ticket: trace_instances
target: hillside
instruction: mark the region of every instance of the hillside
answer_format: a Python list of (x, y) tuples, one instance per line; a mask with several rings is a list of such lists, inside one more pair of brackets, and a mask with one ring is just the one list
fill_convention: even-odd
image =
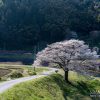
[(100, 39), (99, 41), (100, 35), (100, 1), (98, 0), (0, 0), (0, 49), (3, 50), (31, 50), (36, 49), (34, 50), (38, 51), (45, 47), (47, 44), (66, 39), (75, 38), (82, 39), (86, 41), (92, 46), (99, 46), (100, 48)]
[[(100, 89), (100, 81), (98, 80), (92, 80), (88, 78), (82, 76), (75, 73), (71, 73), (70, 78), (70, 82), (71, 80), (72, 84), (69, 84), (64, 81), (62, 76), (58, 74), (55, 74), (44, 78), (38, 79), (23, 83), (19, 84), (15, 86), (11, 89), (10, 89), (4, 93), (0, 95), (0, 98), (3, 98), (3, 100), (96, 100), (90, 97), (90, 92), (94, 92), (93, 93), (99, 89)], [(97, 100), (99, 100), (98, 97)]]

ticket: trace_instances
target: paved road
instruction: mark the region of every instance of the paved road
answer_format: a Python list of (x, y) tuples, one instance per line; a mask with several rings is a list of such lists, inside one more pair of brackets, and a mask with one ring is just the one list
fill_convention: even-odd
[(47, 76), (53, 73), (54, 72), (56, 71), (54, 70), (58, 70), (54, 68), (50, 68), (50, 71), (48, 71), (44, 72), (39, 75), (38, 75), (27, 77), (17, 79), (8, 81), (1, 83), (0, 84), (0, 93), (2, 93), (13, 86), (19, 83), (23, 82), (34, 79), (42, 77)]

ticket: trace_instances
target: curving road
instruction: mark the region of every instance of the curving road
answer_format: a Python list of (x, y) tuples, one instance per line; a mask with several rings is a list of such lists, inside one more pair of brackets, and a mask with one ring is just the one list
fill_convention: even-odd
[(42, 77), (47, 76), (53, 73), (54, 72), (56, 72), (54, 71), (58, 69), (54, 68), (50, 68), (50, 71), (48, 71), (44, 72), (39, 75), (26, 77), (13, 80), (8, 81), (1, 83), (0, 84), (0, 93), (2, 93), (13, 86), (19, 83), (23, 82), (34, 79)]

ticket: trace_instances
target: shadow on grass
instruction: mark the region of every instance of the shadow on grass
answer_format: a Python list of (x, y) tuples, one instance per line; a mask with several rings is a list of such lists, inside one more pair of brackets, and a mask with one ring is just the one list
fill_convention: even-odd
[[(63, 96), (65, 100), (70, 100), (71, 99), (72, 100), (100, 100), (98, 99), (94, 99), (90, 97), (90, 93), (94, 91), (96, 91), (93, 85), (88, 83), (86, 83), (83, 81), (76, 82), (78, 83), (76, 85), (70, 82), (71, 83), (66, 83), (61, 75), (59, 75), (60, 79), (59, 81), (58, 77), (53, 77), (56, 83), (60, 88), (62, 90)], [(69, 99), (67, 98), (71, 98)]]
[(62, 79), (62, 80), (59, 80), (58, 77), (53, 77), (53, 79), (55, 82), (60, 88), (62, 90), (64, 99), (67, 100), (67, 96), (68, 94), (67, 93), (71, 91), (68, 91), (65, 87), (68, 85), (65, 81), (64, 83), (64, 79), (63, 81), (62, 77), (63, 76), (59, 75), (60, 79)]
[[(88, 83), (87, 81), (87, 83), (83, 81), (79, 81), (81, 82), (77, 82), (77, 87), (76, 87), (80, 92), (82, 94), (85, 96), (90, 96), (92, 100), (100, 100), (100, 97), (98, 92), (96, 91), (100, 90), (99, 86), (100, 88), (100, 82), (98, 81), (90, 82)], [(98, 87), (98, 90), (96, 90), (96, 87)]]
[(81, 93), (85, 95), (90, 95), (91, 92), (95, 91), (94, 87), (82, 81), (78, 82), (77, 81), (77, 86), (76, 87), (80, 92)]

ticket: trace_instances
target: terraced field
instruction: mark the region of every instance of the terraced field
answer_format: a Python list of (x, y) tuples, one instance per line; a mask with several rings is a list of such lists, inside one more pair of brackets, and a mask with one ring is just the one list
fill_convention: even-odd
[(1, 68), (0, 69), (0, 77), (2, 77), (10, 73), (11, 71), (12, 70)]
[(0, 82), (3, 81), (10, 80), (16, 78), (25, 77), (35, 75), (40, 73), (46, 70), (48, 70), (48, 68), (44, 68), (46, 67), (43, 68), (39, 67), (40, 68), (35, 68), (35, 71), (34, 68), (32, 66), (18, 65), (12, 65), (4, 64), (0, 64)]

